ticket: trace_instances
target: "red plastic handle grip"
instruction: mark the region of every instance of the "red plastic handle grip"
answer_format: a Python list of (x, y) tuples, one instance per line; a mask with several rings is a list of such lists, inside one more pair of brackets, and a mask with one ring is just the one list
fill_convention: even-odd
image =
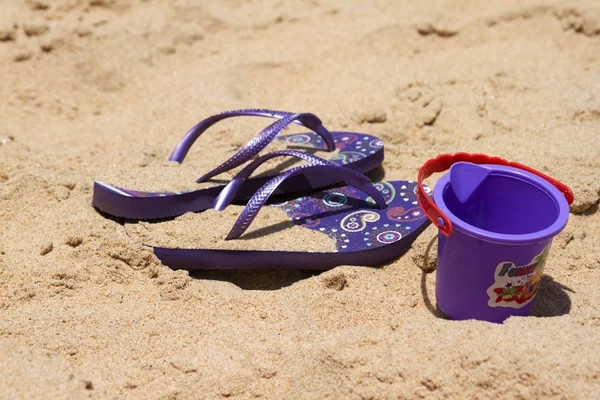
[(429, 160), (419, 169), (418, 175), (417, 198), (420, 205), (427, 216), (436, 227), (447, 237), (451, 235), (452, 231), (452, 224), (448, 217), (438, 208), (430, 197), (426, 194), (422, 185), (423, 180), (435, 173), (443, 172), (447, 170), (454, 164), (458, 162), (469, 162), (475, 164), (491, 164), (507, 166), (517, 168), (534, 174), (548, 181), (562, 192), (569, 205), (573, 202), (574, 197), (571, 189), (562, 183), (538, 171), (519, 163), (511, 162), (499, 157), (493, 157), (482, 154), (456, 153), (454, 154), (444, 154)]

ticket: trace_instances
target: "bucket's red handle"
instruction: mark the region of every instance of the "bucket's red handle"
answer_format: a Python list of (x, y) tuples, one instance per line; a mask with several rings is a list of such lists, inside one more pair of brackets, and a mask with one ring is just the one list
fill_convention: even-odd
[(459, 152), (454, 154), (444, 154), (429, 160), (419, 169), (418, 175), (417, 198), (420, 205), (427, 216), (436, 227), (447, 237), (452, 233), (452, 224), (448, 217), (437, 207), (430, 197), (426, 194), (422, 185), (423, 180), (435, 173), (443, 172), (447, 170), (454, 164), (458, 162), (469, 162), (475, 164), (491, 164), (502, 165), (517, 168), (534, 174), (548, 181), (562, 192), (569, 205), (573, 202), (574, 197), (571, 189), (562, 183), (538, 171), (519, 163), (511, 162), (499, 157), (493, 157), (482, 154), (472, 154)]

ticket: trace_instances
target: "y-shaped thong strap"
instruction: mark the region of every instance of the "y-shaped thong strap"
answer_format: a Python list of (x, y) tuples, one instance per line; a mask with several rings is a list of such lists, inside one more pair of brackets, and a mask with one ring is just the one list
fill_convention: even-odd
[(311, 129), (322, 137), (327, 147), (327, 151), (335, 151), (335, 144), (333, 138), (327, 129), (323, 127), (321, 120), (313, 114), (309, 113), (293, 113), (260, 109), (249, 109), (245, 110), (237, 110), (227, 111), (208, 118), (200, 122), (189, 131), (177, 146), (168, 160), (181, 163), (187, 154), (193, 144), (202, 133), (214, 124), (224, 119), (237, 116), (255, 116), (277, 118), (278, 120), (263, 130), (236, 154), (219, 166), (201, 177), (196, 181), (199, 183), (236, 167), (246, 162), (257, 155), (261, 151), (286, 127), (292, 123), (297, 123)]
[(225, 239), (228, 240), (239, 238), (247, 229), (267, 200), (282, 182), (291, 177), (305, 172), (309, 170), (320, 173), (334, 175), (340, 180), (362, 191), (372, 197), (379, 208), (383, 209), (387, 207), (384, 197), (381, 194), (371, 183), (369, 178), (355, 171), (348, 168), (334, 165), (304, 165), (287, 170), (269, 181), (258, 190), (248, 202)]
[(321, 158), (308, 153), (295, 150), (282, 150), (269, 153), (256, 159), (243, 168), (227, 185), (220, 193), (213, 203), (212, 208), (220, 211), (225, 209), (234, 199), (243, 186), (244, 183), (259, 166), (271, 159), (277, 157), (291, 156), (308, 162), (312, 165), (335, 165)]

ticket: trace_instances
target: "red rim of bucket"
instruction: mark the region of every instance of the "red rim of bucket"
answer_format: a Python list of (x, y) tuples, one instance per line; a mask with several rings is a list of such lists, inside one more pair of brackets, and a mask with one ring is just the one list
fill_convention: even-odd
[(494, 164), (517, 168), (538, 176), (548, 181), (560, 191), (565, 197), (569, 205), (572, 204), (574, 197), (571, 189), (564, 184), (536, 170), (522, 164), (511, 162), (499, 157), (488, 156), (484, 154), (472, 154), (460, 152), (453, 154), (444, 154), (429, 160), (420, 168), (418, 174), (417, 197), (419, 204), (432, 223), (447, 237), (451, 235), (453, 228), (450, 219), (438, 208), (434, 202), (425, 192), (422, 184), (423, 180), (431, 176), (432, 174), (446, 171), (454, 164), (458, 162), (469, 162), (475, 164)]

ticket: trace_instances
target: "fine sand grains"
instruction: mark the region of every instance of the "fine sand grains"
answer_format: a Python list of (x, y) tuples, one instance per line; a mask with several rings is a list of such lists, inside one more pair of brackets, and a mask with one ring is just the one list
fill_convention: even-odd
[[(146, 398), (169, 399), (226, 398), (388, 399), (393, 398), (596, 399), (600, 397), (600, 251), (600, 2), (593, 0), (394, 1), (322, 0), (308, 2), (231, 0), (194, 2), (185, 0), (0, 0), (0, 398)], [(471, 321), (446, 321), (435, 307), (436, 229), (429, 227), (402, 258), (378, 267), (340, 267), (321, 273), (306, 271), (173, 271), (162, 265), (149, 249), (139, 244), (151, 229), (168, 243), (195, 247), (199, 236), (218, 242), (231, 225), (236, 212), (188, 214), (170, 221), (134, 224), (102, 215), (90, 206), (94, 178), (140, 190), (194, 190), (194, 180), (230, 156), (272, 121), (260, 118), (236, 118), (221, 122), (202, 135), (181, 166), (165, 161), (184, 133), (202, 119), (224, 110), (251, 107), (315, 113), (330, 130), (364, 132), (385, 140), (385, 165), (370, 175), (377, 180), (415, 179), (418, 168), (432, 156), (459, 151), (488, 153), (526, 164), (569, 184), (576, 194), (568, 226), (554, 241), (530, 318), (512, 318), (500, 325)], [(264, 249), (275, 239), (293, 248), (326, 250), (333, 244), (320, 233), (285, 225), (280, 210), (260, 211), (261, 226), (283, 228), (260, 239)], [(288, 133), (303, 132), (296, 125)]]
[(224, 211), (217, 211), (212, 209), (199, 213), (188, 213), (168, 221), (160, 222), (136, 222), (126, 224), (126, 228), (133, 240), (149, 245), (162, 247), (177, 248), (219, 249), (249, 251), (259, 250), (264, 251), (330, 252), (336, 252), (335, 241), (324, 233), (307, 229), (293, 223), (289, 218), (286, 212), (278, 207), (263, 206), (248, 229), (239, 239), (226, 241), (225, 238), (244, 208), (243, 206), (230, 205)]

